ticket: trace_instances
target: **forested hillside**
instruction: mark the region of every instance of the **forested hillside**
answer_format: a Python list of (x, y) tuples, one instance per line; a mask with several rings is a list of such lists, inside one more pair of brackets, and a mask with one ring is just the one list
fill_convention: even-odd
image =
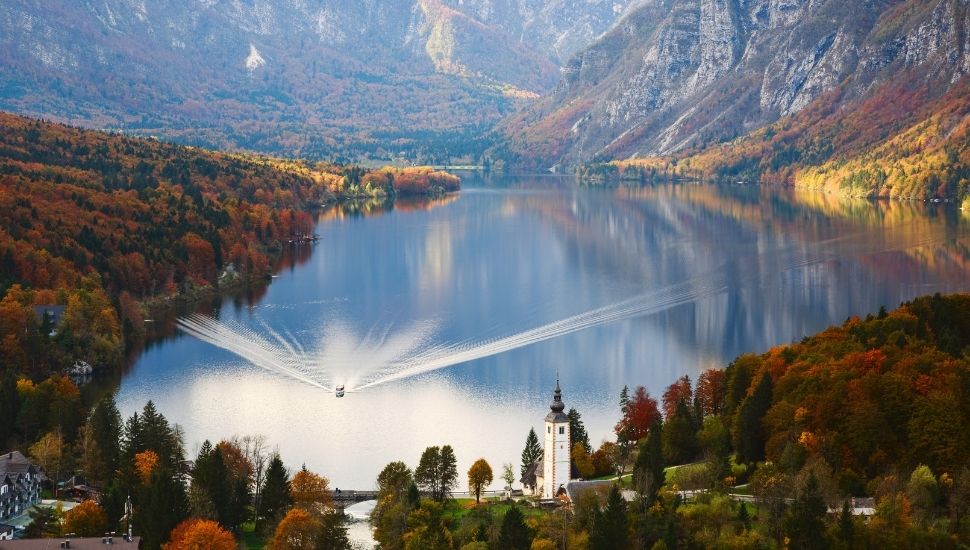
[(926, 100), (932, 89), (920, 83), (910, 74), (880, 88), (867, 99), (841, 104), (840, 91), (830, 93), (796, 115), (781, 120), (738, 140), (701, 149), (689, 150), (673, 156), (624, 160), (583, 167), (578, 172), (585, 179), (609, 179), (646, 180), (674, 175), (725, 181), (756, 181), (792, 185), (855, 196), (891, 198), (940, 199), (966, 201), (970, 192), (970, 84), (963, 80), (941, 98)]
[[(6, 293), (0, 305), (0, 330), (5, 370), (39, 379), (82, 359), (98, 367), (118, 364), (123, 340), (139, 330), (143, 317), (138, 302), (155, 297), (172, 296), (197, 289), (268, 276), (271, 259), (285, 241), (312, 233), (312, 218), (305, 208), (342, 197), (441, 193), (457, 189), (458, 177), (424, 168), (374, 170), (215, 153), (148, 140), (125, 138), (0, 113), (0, 292)], [(32, 310), (34, 304), (59, 304), (67, 307), (55, 333)]]

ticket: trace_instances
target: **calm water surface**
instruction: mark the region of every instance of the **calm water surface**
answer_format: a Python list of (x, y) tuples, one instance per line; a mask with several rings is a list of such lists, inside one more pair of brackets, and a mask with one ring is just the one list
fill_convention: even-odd
[(724, 365), (741, 353), (797, 340), (834, 323), (927, 293), (970, 290), (970, 217), (951, 206), (853, 201), (793, 190), (697, 185), (664, 185), (633, 189), (584, 189), (551, 177), (496, 178), (486, 183), (469, 175), (460, 194), (427, 203), (400, 203), (391, 211), (365, 207), (323, 211), (316, 229), (321, 242), (292, 257), (265, 292), (248, 299), (227, 299), (209, 314), (262, 331), (268, 326), (310, 351), (319, 349), (343, 360), (332, 368), (350, 377), (387, 343), (419, 330), (426, 343), (448, 344), (498, 338), (644, 293), (680, 285), (689, 289), (683, 303), (651, 315), (612, 323), (445, 369), (385, 384), (340, 399), (312, 386), (265, 371), (217, 347), (177, 333), (146, 349), (122, 380), (118, 401), (123, 414), (130, 415), (151, 398), (168, 418), (184, 427), (188, 452), (195, 453), (203, 439), (265, 433), (291, 468), (305, 466), (328, 476), (337, 488), (373, 489), (378, 471), (391, 460), (403, 460), (413, 467), (426, 445), (452, 444), (462, 473), (480, 456), (489, 460), (497, 477), (504, 462), (516, 464), (529, 428), (541, 426), (558, 372), (567, 406), (579, 409), (594, 443), (610, 437), (618, 416), (617, 395), (624, 384), (646, 386), (655, 396), (677, 377)]

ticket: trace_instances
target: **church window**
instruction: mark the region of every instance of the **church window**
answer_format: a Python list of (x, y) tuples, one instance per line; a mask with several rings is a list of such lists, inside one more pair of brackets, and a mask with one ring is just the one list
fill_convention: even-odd
[(564, 434), (564, 426), (560, 426), (559, 429), (559, 434), (562, 435)]
[(547, 426), (547, 433), (551, 433), (551, 427), (549, 426)]

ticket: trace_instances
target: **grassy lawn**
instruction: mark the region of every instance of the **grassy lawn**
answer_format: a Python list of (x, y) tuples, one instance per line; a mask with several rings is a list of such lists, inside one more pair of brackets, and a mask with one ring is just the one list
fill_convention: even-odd
[[(445, 505), (444, 516), (452, 521), (452, 525), (458, 525), (461, 519), (468, 515), (476, 507), (474, 499), (455, 499), (448, 501)], [(511, 506), (510, 502), (500, 499), (482, 499), (480, 506), (487, 509), (494, 519), (500, 522)], [(526, 518), (544, 514), (541, 509), (522, 504), (516, 504)]]
[(752, 495), (750, 484), (739, 485), (731, 488), (730, 492), (734, 494), (748, 495)]
[(248, 522), (243, 524), (238, 537), (240, 543), (245, 545), (248, 550), (260, 550), (264, 548), (267, 541), (263, 536), (255, 532), (255, 528), (253, 522)]

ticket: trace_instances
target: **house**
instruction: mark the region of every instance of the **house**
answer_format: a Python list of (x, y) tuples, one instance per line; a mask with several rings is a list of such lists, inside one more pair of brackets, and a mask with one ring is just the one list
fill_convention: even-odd
[(68, 480), (58, 484), (59, 490), (59, 494), (63, 495), (68, 494), (74, 499), (78, 501), (91, 500), (99, 501), (101, 494), (100, 488), (88, 484), (84, 476), (80, 475), (74, 475)]
[(51, 304), (33, 305), (33, 310), (38, 322), (43, 323), (46, 319), (50, 331), (48, 335), (52, 336), (56, 335), (56, 328), (62, 319), (66, 308), (62, 305)]
[(41, 492), (41, 483), (45, 478), (40, 468), (31, 463), (23, 454), (17, 451), (13, 451), (0, 455), (0, 521), (20, 515), (40, 500)]
[(540, 475), (543, 464), (541, 460), (539, 460), (532, 463), (525, 472), (525, 474), (519, 479), (523, 486), (523, 492), (525, 495), (538, 496), (537, 488), (542, 487), (542, 479)]
[(0, 542), (0, 550), (52, 550), (62, 548), (68, 548), (76, 550), (102, 550), (106, 547), (118, 547), (124, 549), (138, 550), (140, 543), (140, 537), (135, 536), (128, 541), (127, 537), (115, 536), (110, 537), (69, 538), (64, 537), (49, 539), (26, 539)]
[[(851, 515), (858, 516), (871, 517), (875, 515), (876, 511), (876, 506), (875, 499), (871, 497), (852, 497), (849, 502)], [(831, 508), (827, 511), (831, 514), (841, 514), (842, 510), (841, 506), (835, 508)]]

